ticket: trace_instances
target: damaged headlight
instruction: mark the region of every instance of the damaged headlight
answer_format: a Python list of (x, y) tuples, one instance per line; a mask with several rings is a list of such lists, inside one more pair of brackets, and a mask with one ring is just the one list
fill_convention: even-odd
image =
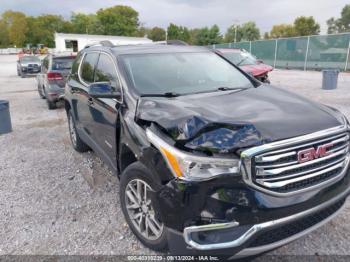
[(147, 128), (146, 133), (149, 140), (153, 145), (159, 149), (166, 161), (174, 176), (184, 179), (189, 180), (202, 180), (209, 179), (222, 174), (235, 173), (239, 172), (240, 163), (239, 159), (220, 158), (196, 156), (182, 151), (170, 145), (158, 136), (148, 129)]

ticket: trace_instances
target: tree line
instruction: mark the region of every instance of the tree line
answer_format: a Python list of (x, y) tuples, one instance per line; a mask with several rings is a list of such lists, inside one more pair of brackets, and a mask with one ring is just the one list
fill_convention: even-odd
[[(265, 32), (262, 36), (255, 22), (251, 21), (239, 25), (237, 24), (231, 25), (223, 35), (220, 29), (216, 24), (210, 27), (192, 28), (171, 23), (166, 29), (160, 27), (146, 28), (139, 20), (139, 16), (138, 12), (129, 6), (118, 5), (109, 8), (99, 9), (95, 14), (73, 13), (69, 19), (64, 19), (61, 15), (45, 14), (38, 16), (26, 16), (24, 13), (10, 10), (6, 11), (1, 15), (0, 22), (0, 47), (6, 47), (13, 46), (22, 47), (28, 44), (36, 45), (40, 43), (50, 47), (54, 47), (54, 32), (67, 33), (92, 34), (147, 37), (155, 41), (162, 41), (166, 39), (178, 39), (194, 45), (202, 45), (217, 44), (238, 41), (252, 41), (264, 38), (264, 39), (299, 36), (316, 35), (320, 33), (320, 26), (312, 16), (308, 17), (302, 16), (296, 18), (293, 24), (285, 24), (273, 25), (271, 32)], [(328, 29), (328, 33), (338, 33), (350, 31), (350, 5), (346, 5), (342, 10), (339, 18), (331, 18), (327, 21)]]

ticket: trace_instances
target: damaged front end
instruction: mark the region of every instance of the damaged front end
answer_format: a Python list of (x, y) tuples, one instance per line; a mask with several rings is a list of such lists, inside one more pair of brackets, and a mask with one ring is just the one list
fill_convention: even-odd
[(256, 128), (250, 123), (243, 123), (242, 121), (228, 122), (216, 122), (212, 120), (184, 108), (180, 112), (178, 108), (182, 103), (172, 108), (171, 104), (163, 104), (156, 101), (148, 100), (140, 100), (136, 118), (137, 122), (153, 124), (173, 141), (175, 147), (186, 152), (199, 152), (209, 156), (220, 155), (236, 155), (241, 150), (248, 147), (257, 146), (267, 142)]
[[(169, 178), (160, 180), (162, 184), (152, 195), (159, 218), (168, 229), (169, 248), (173, 254), (185, 254), (232, 255), (246, 250), (258, 252), (264, 243), (268, 243), (266, 248), (271, 249), (271, 241), (288, 241), (275, 239), (274, 235), (283, 236), (295, 223), (299, 223), (295, 235), (301, 234), (306, 219), (312, 228), (330, 219), (343, 204), (345, 197), (349, 194), (350, 176), (346, 176), (336, 184), (319, 190), (286, 198), (270, 195), (250, 187), (242, 177), (241, 162), (241, 155), (245, 150), (272, 142), (267, 131), (263, 134), (251, 123), (224, 118), (214, 121), (209, 111), (198, 114), (187, 103), (181, 107), (181, 99), (171, 103), (161, 100), (140, 99), (135, 121), (146, 130), (147, 139), (152, 146), (146, 149), (152, 153), (142, 154), (141, 161), (160, 177)], [(272, 237), (263, 242), (257, 239), (265, 234)], [(320, 213), (316, 220), (312, 214)], [(289, 242), (295, 238), (286, 236)], [(282, 233), (278, 235), (274, 230)]]

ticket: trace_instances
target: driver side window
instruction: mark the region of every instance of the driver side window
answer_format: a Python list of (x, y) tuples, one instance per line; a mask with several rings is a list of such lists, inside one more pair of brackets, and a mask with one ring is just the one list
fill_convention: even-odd
[(107, 55), (103, 53), (101, 53), (95, 70), (94, 82), (110, 82), (113, 88), (116, 90), (120, 88), (120, 85), (116, 70), (115, 65), (111, 58)]

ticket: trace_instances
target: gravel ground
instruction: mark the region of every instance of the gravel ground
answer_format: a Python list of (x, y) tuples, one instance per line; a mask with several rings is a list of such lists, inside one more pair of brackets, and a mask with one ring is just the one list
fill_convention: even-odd
[[(10, 100), (13, 133), (0, 136), (0, 255), (12, 254), (63, 255), (156, 254), (140, 244), (128, 229), (120, 208), (118, 196), (118, 181), (94, 153), (90, 152), (83, 154), (76, 153), (70, 145), (65, 113), (62, 108), (49, 111), (44, 100), (40, 99), (36, 89), (36, 82), (34, 78), (22, 79), (16, 76), (15, 56), (0, 56), (0, 99)], [(349, 245), (350, 241), (350, 227), (348, 220), (350, 213), (349, 201), (345, 209), (331, 222), (307, 236), (270, 253), (274, 255), (300, 255), (327, 254), (350, 255)], [(277, 70), (270, 75), (272, 83), (310, 98), (335, 107), (350, 116), (350, 74), (341, 74), (339, 80), (339, 89), (330, 91), (321, 91), (321, 73), (317, 72), (283, 71)]]

